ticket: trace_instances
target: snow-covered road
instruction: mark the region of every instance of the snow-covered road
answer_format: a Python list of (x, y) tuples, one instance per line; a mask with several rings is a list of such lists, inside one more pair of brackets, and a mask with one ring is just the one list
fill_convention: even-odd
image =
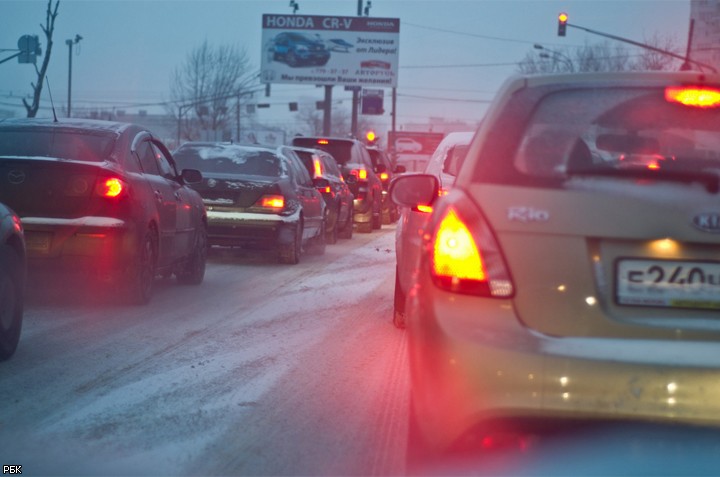
[(152, 302), (144, 307), (126, 306), (73, 289), (41, 287), (29, 290), (23, 332), (17, 355), (0, 367), (0, 465), (22, 465), (23, 475), (91, 475), (394, 475), (403, 473), (407, 418), (407, 367), (405, 334), (391, 326), (394, 268), (394, 225), (328, 246), (325, 256), (304, 256), (298, 266), (279, 265), (268, 257), (213, 249), (204, 283), (198, 287), (176, 285), (175, 280), (159, 280)]

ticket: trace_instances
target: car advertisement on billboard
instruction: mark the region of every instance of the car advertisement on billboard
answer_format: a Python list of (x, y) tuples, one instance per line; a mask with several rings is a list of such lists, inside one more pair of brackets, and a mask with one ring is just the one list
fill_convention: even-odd
[(381, 87), (396, 87), (399, 56), (399, 18), (351, 17), (340, 17), (297, 15), (265, 14), (263, 18), (262, 37), (261, 81), (265, 83), (286, 83), (322, 85), (342, 85), (374, 88)]

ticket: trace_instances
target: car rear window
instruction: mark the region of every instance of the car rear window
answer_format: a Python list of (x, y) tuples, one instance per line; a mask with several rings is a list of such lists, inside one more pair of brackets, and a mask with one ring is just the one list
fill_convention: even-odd
[(343, 165), (351, 161), (352, 147), (353, 143), (349, 141), (327, 140), (327, 143), (319, 143), (317, 138), (307, 138), (297, 137), (292, 140), (294, 146), (320, 149), (325, 151), (332, 155), (338, 164)]
[(241, 175), (254, 175), (270, 177), (280, 177), (282, 169), (279, 158), (273, 152), (259, 149), (216, 146), (202, 146), (184, 145), (174, 153), (174, 157), (179, 169), (197, 169), (204, 173), (230, 174)]
[(538, 105), (526, 128), (513, 161), (515, 170), (525, 175), (540, 177), (563, 177), (577, 173), (605, 172), (609, 170), (644, 169), (654, 170), (659, 169), (687, 172), (720, 167), (720, 115), (716, 108), (691, 107), (665, 100), (665, 88), (587, 88), (559, 91), (548, 94)]
[(100, 162), (108, 159), (114, 147), (116, 139), (115, 134), (105, 134), (98, 132), (88, 133), (83, 131), (54, 129), (50, 130), (31, 130), (27, 129), (19, 130), (9, 129), (11, 130), (0, 130), (0, 156), (39, 157), (48, 157), (89, 162)]

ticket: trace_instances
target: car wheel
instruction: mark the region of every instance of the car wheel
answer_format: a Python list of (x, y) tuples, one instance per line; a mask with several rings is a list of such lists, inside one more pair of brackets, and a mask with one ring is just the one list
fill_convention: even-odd
[(308, 246), (308, 253), (315, 255), (323, 255), (326, 250), (326, 226), (327, 216), (322, 220), (320, 229), (317, 235), (309, 241)]
[(294, 52), (289, 50), (286, 54), (286, 59), (285, 57), (286, 62), (289, 66), (294, 67), (298, 65), (298, 59)]
[(184, 267), (176, 276), (179, 282), (183, 284), (198, 285), (203, 281), (206, 267), (208, 246), (207, 231), (203, 223), (197, 233), (194, 249), (192, 250), (191, 255)]
[(302, 244), (302, 233), (303, 227), (300, 221), (296, 225), (292, 242), (288, 244), (280, 245), (278, 259), (281, 263), (290, 264), (295, 264), (299, 263)]
[(406, 296), (400, 285), (398, 270), (396, 266), (394, 294), (393, 319), (393, 325), (399, 329), (405, 329), (406, 325), (405, 320), (405, 306)]
[(338, 234), (340, 238), (347, 239), (351, 239), (353, 235), (354, 215), (354, 210), (351, 205), (347, 220), (343, 228), (339, 230)]
[(8, 359), (14, 354), (19, 341), (23, 317), (24, 293), (24, 269), (20, 255), (8, 245), (2, 245), (0, 249), (0, 361)]
[(157, 237), (154, 229), (150, 228), (146, 232), (139, 251), (140, 253), (135, 264), (131, 268), (128, 285), (128, 299), (130, 303), (139, 305), (146, 304), (150, 301), (152, 294), (155, 276), (157, 249)]
[(358, 232), (363, 233), (371, 233), (373, 229), (373, 225), (372, 221), (359, 223), (358, 222), (357, 227)]
[(326, 233), (326, 244), (336, 244), (338, 240), (339, 230), (338, 232), (339, 224), (339, 212), (338, 210), (334, 223), (330, 229)]

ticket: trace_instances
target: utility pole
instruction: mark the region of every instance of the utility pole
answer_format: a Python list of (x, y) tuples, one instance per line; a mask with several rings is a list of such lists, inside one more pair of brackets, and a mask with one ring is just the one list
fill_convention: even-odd
[[(351, 133), (352, 137), (358, 137), (357, 131), (358, 127), (358, 114), (359, 92), (357, 89), (353, 89), (352, 94), (351, 124)], [(357, 7), (357, 16), (363, 16), (363, 0), (358, 0)], [(365, 15), (369, 17), (369, 10), (371, 6), (371, 2), (372, 1), (368, 0), (365, 9)]]
[(75, 38), (66, 40), (66, 44), (68, 45), (69, 49), (69, 59), (68, 63), (69, 67), (68, 77), (67, 110), (67, 118), (71, 117), (71, 102), (72, 80), (72, 55), (73, 45), (79, 43), (79, 41), (83, 39), (79, 34), (76, 34)]

